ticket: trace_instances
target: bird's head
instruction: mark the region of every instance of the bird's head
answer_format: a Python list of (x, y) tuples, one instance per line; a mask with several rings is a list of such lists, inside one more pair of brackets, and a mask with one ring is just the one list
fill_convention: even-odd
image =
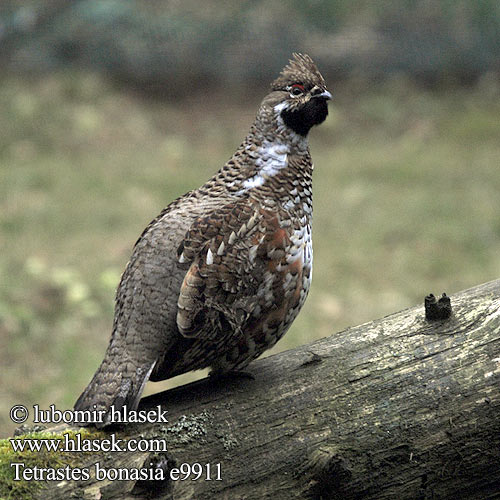
[(279, 76), (271, 85), (272, 90), (265, 100), (273, 109), (275, 114), (281, 118), (285, 126), (302, 136), (306, 136), (312, 126), (322, 123), (328, 115), (327, 101), (332, 97), (327, 88), (323, 77), (310, 57), (306, 55), (295, 53), (289, 63), (283, 69)]

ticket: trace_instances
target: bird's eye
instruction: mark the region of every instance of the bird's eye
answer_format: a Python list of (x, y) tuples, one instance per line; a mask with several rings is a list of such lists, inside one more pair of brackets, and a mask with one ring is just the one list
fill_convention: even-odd
[(297, 83), (292, 85), (290, 91), (292, 95), (296, 96), (300, 95), (305, 92), (304, 91), (305, 89), (303, 85)]

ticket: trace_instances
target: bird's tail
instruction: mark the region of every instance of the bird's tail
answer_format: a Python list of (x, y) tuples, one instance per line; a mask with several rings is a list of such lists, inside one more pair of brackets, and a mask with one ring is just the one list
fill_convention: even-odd
[(74, 410), (93, 412), (88, 414), (91, 418), (74, 423), (82, 426), (94, 424), (99, 428), (117, 423), (115, 416), (119, 414), (125, 405), (128, 411), (136, 409), (145, 385), (156, 363), (154, 362), (137, 366), (129, 360), (125, 359), (118, 364), (114, 362), (109, 363), (109, 358), (106, 356), (87, 387), (80, 396), (74, 406)]

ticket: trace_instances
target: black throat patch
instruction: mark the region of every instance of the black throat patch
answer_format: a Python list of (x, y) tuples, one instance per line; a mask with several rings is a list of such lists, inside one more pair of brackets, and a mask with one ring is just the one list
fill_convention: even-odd
[(294, 111), (282, 110), (281, 115), (285, 124), (298, 134), (303, 136), (307, 135), (312, 126), (322, 123), (326, 118), (328, 114), (328, 108), (326, 99), (322, 98), (313, 98), (301, 108)]

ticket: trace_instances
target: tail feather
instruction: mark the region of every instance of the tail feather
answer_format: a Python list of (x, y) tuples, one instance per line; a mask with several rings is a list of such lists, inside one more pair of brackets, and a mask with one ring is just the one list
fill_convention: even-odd
[[(89, 384), (75, 403), (74, 409), (81, 411), (104, 411), (101, 421), (94, 424), (99, 428), (113, 424), (112, 417), (112, 409), (119, 412), (125, 405), (129, 411), (137, 409), (143, 390), (156, 363), (155, 361), (131, 370), (131, 363), (123, 360), (119, 366), (110, 366), (105, 358)], [(94, 423), (94, 422), (74, 422), (84, 426)]]

